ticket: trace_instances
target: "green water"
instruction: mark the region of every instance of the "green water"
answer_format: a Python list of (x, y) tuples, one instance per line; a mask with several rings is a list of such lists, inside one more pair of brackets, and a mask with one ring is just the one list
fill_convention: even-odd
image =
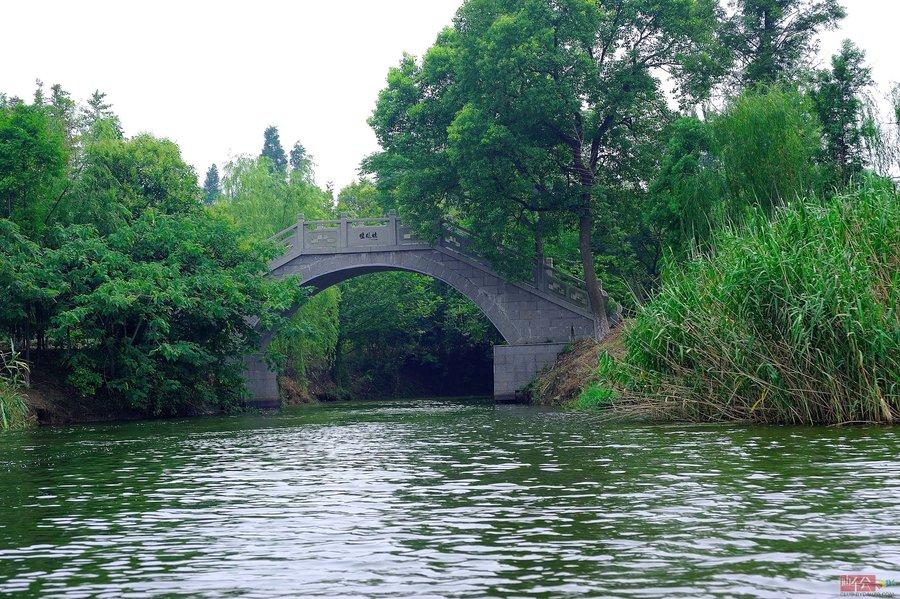
[(839, 573), (863, 571), (900, 579), (900, 436), (888, 428), (828, 429), (605, 425), (592, 416), (474, 402), (423, 400), (310, 407), (272, 416), (80, 426), (19, 432), (0, 437), (0, 593), (65, 597), (216, 596), (478, 597), (485, 596), (837, 596)]

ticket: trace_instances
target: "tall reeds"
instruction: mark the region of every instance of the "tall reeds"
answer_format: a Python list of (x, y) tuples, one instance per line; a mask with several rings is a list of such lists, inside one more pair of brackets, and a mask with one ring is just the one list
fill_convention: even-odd
[(28, 422), (28, 412), (22, 392), (23, 388), (27, 386), (29, 370), (27, 364), (21, 360), (11, 341), (8, 349), (0, 345), (0, 431), (22, 427)]
[(828, 199), (799, 201), (778, 209), (771, 219), (761, 212), (748, 218), (744, 225), (720, 232), (711, 256), (697, 256), (678, 269), (670, 271), (659, 296), (641, 310), (625, 337), (627, 354), (603, 383), (616, 390), (613, 410), (620, 414), (693, 421), (742, 420), (770, 423), (823, 424), (900, 421), (900, 195), (888, 185), (870, 182), (856, 191)]

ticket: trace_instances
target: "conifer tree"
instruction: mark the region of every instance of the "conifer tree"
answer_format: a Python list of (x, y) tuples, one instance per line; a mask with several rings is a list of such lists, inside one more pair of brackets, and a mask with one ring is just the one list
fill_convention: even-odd
[(865, 138), (863, 134), (864, 89), (872, 85), (871, 70), (865, 64), (865, 54), (849, 40), (845, 40), (839, 52), (831, 58), (831, 68), (817, 72), (816, 86), (811, 95), (822, 126), (827, 158), (841, 183), (846, 183), (863, 169), (865, 152)]
[(743, 85), (768, 84), (791, 77), (808, 65), (818, 48), (817, 35), (820, 31), (834, 29), (847, 14), (838, 0), (731, 0), (730, 5), (734, 10), (734, 14), (725, 33), (724, 38), (736, 61), (737, 75)]
[(220, 180), (217, 166), (214, 164), (209, 167), (207, 172), (203, 188), (204, 192), (204, 202), (208, 205), (213, 203), (220, 194)]
[(269, 159), (273, 173), (278, 173), (286, 176), (288, 160), (280, 141), (279, 133), (277, 127), (273, 126), (269, 126), (264, 133), (264, 141), (261, 156)]

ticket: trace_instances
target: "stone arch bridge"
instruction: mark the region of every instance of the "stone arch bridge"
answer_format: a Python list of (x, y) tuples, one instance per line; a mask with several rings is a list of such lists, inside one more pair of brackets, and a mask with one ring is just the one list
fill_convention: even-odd
[[(547, 259), (535, 267), (531, 281), (515, 282), (503, 277), (470, 249), (470, 241), (463, 230), (446, 227), (437, 242), (429, 243), (419, 238), (392, 213), (383, 218), (343, 218), (327, 221), (305, 221), (301, 215), (295, 224), (272, 237), (285, 248), (283, 254), (269, 264), (270, 276), (298, 275), (304, 285), (318, 292), (349, 278), (380, 271), (399, 270), (425, 274), (445, 282), (476, 304), (508, 344), (494, 347), (494, 394), (498, 397), (510, 397), (530, 382), (539, 371), (553, 361), (566, 344), (574, 340), (601, 336), (599, 323), (589, 310), (587, 294), (581, 281), (555, 270)], [(277, 405), (279, 396), (276, 377), (261, 358), (273, 332), (263, 334), (262, 353), (245, 358), (245, 376), (253, 403), (257, 405)]]

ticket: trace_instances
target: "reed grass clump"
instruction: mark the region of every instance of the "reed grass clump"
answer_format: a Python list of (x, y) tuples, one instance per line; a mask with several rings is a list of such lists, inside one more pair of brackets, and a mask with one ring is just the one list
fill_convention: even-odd
[(28, 366), (20, 358), (11, 343), (8, 348), (0, 347), (0, 432), (25, 426), (29, 421), (27, 408), (22, 390), (28, 384)]
[(614, 411), (621, 415), (642, 415), (656, 419), (700, 421), (741, 420), (764, 423), (829, 424), (864, 422), (890, 423), (900, 421), (900, 196), (892, 186), (871, 182), (856, 191), (827, 199), (799, 201), (777, 210), (773, 218), (753, 214), (744, 225), (720, 232), (712, 255), (696, 257), (668, 274), (658, 297), (643, 308), (625, 336), (626, 354), (608, 381), (617, 390)]

